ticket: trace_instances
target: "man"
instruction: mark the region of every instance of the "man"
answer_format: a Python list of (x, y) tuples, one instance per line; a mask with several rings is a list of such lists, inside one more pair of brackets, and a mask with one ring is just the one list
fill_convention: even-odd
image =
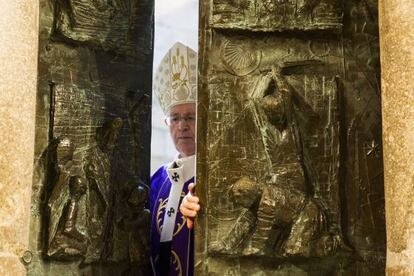
[(179, 154), (173, 162), (158, 169), (151, 178), (150, 207), (152, 220), (151, 233), (152, 262), (154, 275), (193, 275), (194, 238), (192, 229), (187, 226), (185, 217), (178, 209), (182, 199), (189, 191), (189, 184), (194, 183), (195, 160), (196, 108), (195, 104), (197, 83), (196, 78), (197, 71), (196, 67), (197, 55), (192, 49), (180, 43), (176, 43), (168, 52), (163, 59), (157, 70), (154, 82), (154, 91), (166, 116), (165, 121), (170, 131), (171, 137)]

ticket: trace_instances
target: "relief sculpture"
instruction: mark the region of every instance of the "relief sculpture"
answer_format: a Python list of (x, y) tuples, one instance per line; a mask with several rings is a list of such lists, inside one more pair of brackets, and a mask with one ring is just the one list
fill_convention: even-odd
[(57, 1), (56, 8), (59, 15), (55, 18), (54, 27), (54, 33), (55, 39), (62, 39), (74, 43), (85, 44), (97, 49), (110, 50), (127, 56), (136, 57), (142, 54), (136, 49), (139, 42), (139, 35), (137, 35), (137, 28), (139, 27), (138, 12), (141, 3), (137, 0), (129, 1), (115, 0), (111, 1), (101, 0), (70, 0), (68, 1)]
[(233, 229), (229, 232), (228, 237), (213, 245), (209, 251), (227, 253), (236, 252), (237, 246), (244, 242), (245, 246), (242, 251), (242, 255), (271, 255), (300, 256), (304, 257), (334, 254), (340, 240), (338, 233), (334, 234), (328, 232), (328, 220), (323, 205), (309, 195), (309, 191), (314, 187), (309, 187), (305, 177), (302, 152), (302, 145), (298, 123), (294, 117), (293, 98), (292, 91), (281, 72), (281, 66), (275, 65), (271, 71), (263, 76), (255, 90), (252, 94), (254, 99), (250, 104), (250, 111), (255, 119), (258, 127), (264, 132), (262, 137), (266, 153), (271, 164), (270, 180), (265, 183), (257, 183), (245, 177), (236, 181), (230, 191), (236, 204), (248, 209), (242, 212)]
[(49, 235), (48, 239), (47, 254), (51, 256), (69, 257), (84, 254), (86, 250), (85, 246), (86, 236), (81, 233), (85, 231), (85, 224), (83, 231), (77, 229), (81, 228), (78, 221), (79, 203), (80, 199), (85, 195), (86, 189), (86, 183), (85, 175), (80, 173), (80, 167), (77, 172), (73, 159), (73, 147), (70, 140), (66, 138), (62, 138), (59, 142), (56, 148), (57, 166), (57, 180), (53, 188), (52, 193), (48, 201), (48, 207), (50, 222), (48, 226), (48, 231)]
[(35, 169), (33, 184), (30, 242), (30, 249), (35, 261), (27, 264), (28, 275), (148, 275), (150, 270), (149, 255), (149, 212), (147, 208), (149, 193), (151, 94), (154, 2), (150, 0), (113, 0), (60, 0), (56, 1), (40, 0), (39, 71), (36, 114)]
[(379, 148), (381, 119), (378, 83), (378, 52), (376, 30), (376, 3), (360, 1), (215, 1), (202, 4), (201, 41), (200, 87), (198, 111), (197, 176), (197, 193), (204, 207), (197, 221), (200, 229), (197, 236), (196, 269), (200, 274), (219, 275), (315, 275), (383, 273), (385, 264), (385, 245), (384, 208), (381, 157), (373, 158), (374, 148)]
[[(47, 201), (47, 213), (44, 230), (47, 234), (44, 250), (50, 260), (80, 262), (79, 267), (93, 266), (103, 262), (126, 262), (130, 265), (122, 268), (129, 275), (146, 275), (149, 250), (149, 212), (146, 208), (148, 196), (148, 186), (141, 180), (122, 171), (123, 175), (115, 179), (113, 169), (114, 149), (119, 146), (121, 134), (127, 126), (133, 130), (135, 134), (130, 136), (130, 143), (139, 147), (141, 137), (135, 131), (145, 132), (139, 126), (139, 118), (145, 126), (148, 120), (143, 115), (136, 117), (126, 108), (124, 112), (125, 119), (118, 117), (106, 119), (99, 110), (104, 98), (90, 91), (82, 91), (79, 87), (75, 86), (68, 89), (65, 85), (55, 84), (52, 88), (51, 122), (53, 126), (51, 135), (56, 138), (56, 145), (51, 147), (52, 165), (51, 169), (54, 180), (49, 181), (47, 189), (51, 191)], [(131, 155), (128, 159), (131, 162), (140, 162)], [(76, 97), (70, 93), (81, 92)], [(81, 106), (90, 106), (85, 109)], [(79, 117), (74, 116), (74, 111)]]
[(109, 229), (108, 214), (112, 212), (111, 194), (113, 185), (110, 179), (110, 154), (115, 144), (117, 135), (123, 121), (119, 117), (108, 122), (97, 130), (95, 146), (79, 154), (78, 161), (73, 158), (74, 150), (69, 139), (63, 138), (57, 145), (58, 180), (55, 184), (48, 202), (50, 220), (48, 230), (49, 235), (48, 256), (60, 259), (66, 259), (76, 256), (84, 256), (84, 263), (98, 262), (102, 258), (105, 235)]
[(254, 31), (274, 31), (299, 29), (312, 30), (320, 30), (327, 29), (340, 31), (342, 25), (341, 0), (288, 0), (284, 1), (274, 0), (256, 0), (252, 1), (242, 0), (227, 1), (221, 0), (214, 0), (212, 7), (213, 14), (211, 20), (212, 25), (217, 28), (223, 28), (246, 29)]
[(143, 226), (148, 225), (150, 219), (150, 215), (149, 211), (146, 207), (149, 191), (148, 185), (142, 183), (136, 188), (133, 182), (132, 189), (128, 190), (127, 200), (127, 204), (129, 208), (129, 212), (121, 217), (117, 221), (129, 234), (128, 241), (129, 239), (129, 256), (131, 261), (139, 263), (141, 261), (147, 256), (145, 253), (149, 253), (150, 248), (148, 239), (146, 239), (147, 231)]

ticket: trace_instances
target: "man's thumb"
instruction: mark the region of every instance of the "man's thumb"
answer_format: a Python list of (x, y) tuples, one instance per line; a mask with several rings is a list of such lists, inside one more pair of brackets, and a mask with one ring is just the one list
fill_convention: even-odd
[(193, 195), (195, 194), (195, 184), (194, 183), (190, 183), (188, 187), (188, 189), (192, 196)]

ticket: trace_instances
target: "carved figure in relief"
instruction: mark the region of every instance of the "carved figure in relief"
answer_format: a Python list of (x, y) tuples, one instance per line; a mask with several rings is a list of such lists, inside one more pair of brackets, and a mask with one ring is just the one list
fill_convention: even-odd
[(75, 238), (81, 241), (84, 240), (84, 235), (77, 230), (76, 225), (78, 215), (79, 205), (79, 201), (81, 197), (85, 194), (86, 190), (86, 186), (85, 179), (80, 176), (75, 176), (70, 178), (69, 185), (70, 196), (70, 200), (67, 213), (66, 223), (64, 229), (64, 233), (71, 237)]
[(328, 232), (328, 224), (324, 209), (321, 204), (311, 196), (311, 189), (305, 176), (305, 172), (301, 150), (300, 134), (293, 109), (292, 89), (282, 75), (280, 66), (274, 66), (269, 74), (264, 75), (252, 94), (251, 111), (262, 134), (263, 143), (270, 162), (270, 179), (265, 183), (258, 184), (245, 177), (238, 180), (233, 186), (231, 190), (236, 205), (242, 206), (242, 210), (234, 225), (225, 237), (214, 243), (209, 248), (210, 253), (218, 253), (233, 254), (238, 251), (245, 255), (268, 255), (301, 256), (305, 257), (314, 256), (322, 256), (333, 254), (340, 242), (339, 236)]
[(89, 263), (96, 262), (100, 260), (108, 258), (111, 251), (111, 240), (113, 197), (113, 188), (111, 182), (111, 172), (110, 155), (115, 145), (118, 134), (123, 122), (121, 118), (115, 118), (104, 123), (102, 127), (97, 130), (96, 140), (97, 144), (86, 152), (83, 161), (84, 169), (88, 183), (88, 198), (87, 202), (88, 208), (88, 216), (87, 225), (89, 242), (85, 258), (84, 263)]
[(75, 166), (73, 159), (74, 148), (69, 138), (62, 138), (58, 143), (56, 148), (57, 172), (57, 180), (48, 201), (49, 220), (48, 231), (49, 239), (48, 237), (47, 256), (64, 258), (81, 255), (85, 252), (86, 248), (84, 244), (86, 237), (84, 232), (79, 231), (78, 226), (78, 212), (80, 199), (85, 195), (86, 189), (86, 180), (79, 171), (79, 167)]
[(57, 14), (53, 29), (55, 38), (68, 40), (71, 42), (88, 45), (90, 47), (106, 50), (110, 50), (128, 56), (138, 57), (136, 36), (135, 33), (138, 26), (138, 10), (139, 0), (133, 0), (128, 1), (112, 0), (58, 0), (56, 3), (56, 10)]
[(51, 195), (48, 200), (48, 207), (49, 213), (47, 255), (54, 258), (63, 260), (78, 257), (83, 258), (83, 264), (97, 262), (106, 258), (110, 252), (111, 236), (111, 221), (113, 192), (110, 177), (111, 173), (110, 154), (114, 146), (122, 121), (119, 117), (107, 122), (97, 130), (96, 139), (96, 145), (83, 152), (77, 151), (78, 157), (75, 163), (74, 158), (74, 149), (71, 142), (68, 138), (61, 139), (56, 148), (57, 169), (57, 180), (53, 187)]
[(138, 265), (146, 262), (146, 258), (150, 253), (150, 246), (149, 235), (147, 227), (149, 225), (151, 217), (150, 212), (146, 207), (147, 200), (149, 195), (149, 189), (147, 185), (140, 183), (135, 187), (135, 181), (132, 181), (133, 186), (132, 190), (128, 189), (124, 194), (123, 200), (126, 201), (127, 208), (117, 220), (118, 225), (128, 234), (128, 251), (130, 263)]
[(249, 239), (255, 228), (257, 218), (256, 217), (257, 209), (261, 194), (260, 186), (255, 182), (246, 177), (244, 177), (235, 182), (231, 189), (231, 193), (235, 204), (241, 206), (240, 214), (230, 231), (221, 239), (211, 244), (208, 249), (210, 253), (219, 253), (230, 254), (240, 249), (244, 246), (244, 242)]
[[(331, 237), (327, 232), (327, 222), (324, 210), (321, 205), (311, 197), (311, 187), (305, 176), (305, 166), (302, 154), (302, 145), (299, 126), (295, 116), (293, 105), (293, 91), (283, 76), (281, 67), (277, 65), (272, 67), (271, 72), (264, 76), (261, 84), (257, 86), (253, 94), (256, 105), (252, 112), (257, 114), (257, 125), (261, 130), (266, 151), (271, 164), (271, 172), (270, 179), (264, 187), (257, 214), (258, 218), (255, 231), (252, 236), (250, 247), (245, 249), (244, 254), (264, 254), (266, 249), (275, 245), (269, 244), (270, 236), (277, 236), (276, 242), (279, 246), (283, 255), (304, 256), (324, 255), (329, 254), (336, 250), (337, 236)], [(324, 248), (322, 253), (320, 247)], [(328, 238), (323, 237), (328, 234)]]
[(274, 184), (262, 186), (246, 177), (242, 177), (234, 184), (231, 190), (235, 204), (242, 207), (240, 214), (230, 231), (218, 241), (212, 243), (207, 250), (211, 253), (231, 254), (241, 250), (242, 255), (259, 255), (268, 254), (272, 255), (280, 253), (286, 256), (322, 256), (331, 254), (335, 250), (336, 240), (325, 234), (327, 222), (325, 217), (314, 201), (297, 191), (286, 189), (282, 186)]

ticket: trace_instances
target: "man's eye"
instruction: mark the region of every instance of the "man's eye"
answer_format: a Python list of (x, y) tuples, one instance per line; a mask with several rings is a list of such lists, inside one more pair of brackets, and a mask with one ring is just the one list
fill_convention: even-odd
[(196, 119), (195, 116), (188, 116), (187, 119), (189, 121), (194, 121)]
[(175, 122), (179, 121), (179, 117), (173, 116), (175, 117), (170, 117), (170, 120), (173, 122)]

